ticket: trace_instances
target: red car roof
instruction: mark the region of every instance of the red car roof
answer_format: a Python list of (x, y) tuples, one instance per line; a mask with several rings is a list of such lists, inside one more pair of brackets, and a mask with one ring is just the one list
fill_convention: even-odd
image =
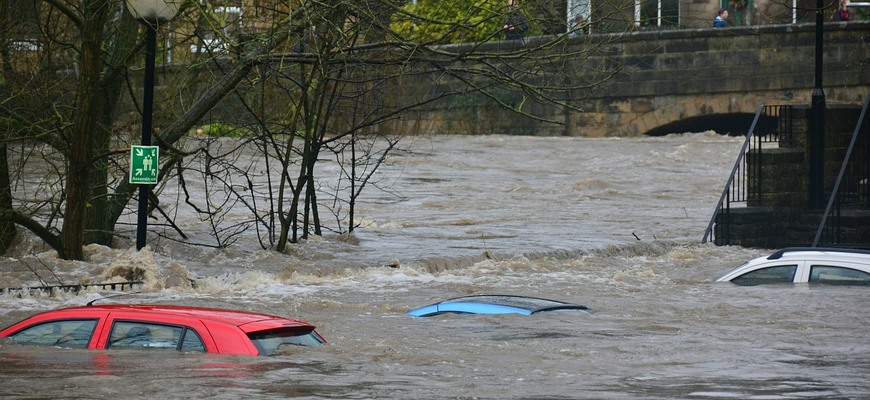
[[(257, 330), (287, 326), (312, 326), (303, 322), (282, 317), (252, 312), (214, 308), (168, 305), (145, 305), (113, 304), (111, 305), (96, 305), (73, 307), (47, 311), (43, 313), (73, 313), (81, 311), (127, 312), (160, 315), (170, 315), (219, 322), (239, 326), (245, 331)], [(247, 324), (253, 324), (246, 328)]]

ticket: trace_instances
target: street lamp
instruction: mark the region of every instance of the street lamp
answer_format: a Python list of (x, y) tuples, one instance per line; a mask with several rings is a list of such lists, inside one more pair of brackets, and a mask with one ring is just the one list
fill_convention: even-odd
[(811, 99), (812, 117), (812, 129), (810, 133), (809, 144), (809, 206), (813, 209), (824, 208), (824, 158), (825, 136), (825, 123), (826, 105), (825, 96), (822, 84), (823, 70), (824, 5), (823, 0), (816, 0), (815, 41), (815, 84)]
[[(145, 25), (147, 30), (144, 87), (142, 114), (141, 144), (146, 147), (151, 145), (153, 110), (153, 98), (155, 67), (156, 39), (156, 28), (162, 23), (168, 22), (175, 16), (182, 0), (126, 0), (126, 7), (131, 14)], [(139, 184), (139, 200), (136, 249), (141, 250), (145, 245), (146, 241), (149, 185), (145, 184)]]

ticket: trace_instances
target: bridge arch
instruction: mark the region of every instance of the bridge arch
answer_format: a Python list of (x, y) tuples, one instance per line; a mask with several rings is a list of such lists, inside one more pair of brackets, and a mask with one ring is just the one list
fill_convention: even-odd
[[(741, 136), (746, 134), (755, 116), (754, 113), (737, 112), (735, 113), (723, 113), (703, 115), (690, 117), (672, 122), (649, 130), (642, 134), (646, 136), (661, 136), (678, 133), (713, 131), (723, 135), (736, 136)], [(766, 127), (776, 126), (777, 121), (769, 116), (759, 121), (761, 131), (770, 130)]]

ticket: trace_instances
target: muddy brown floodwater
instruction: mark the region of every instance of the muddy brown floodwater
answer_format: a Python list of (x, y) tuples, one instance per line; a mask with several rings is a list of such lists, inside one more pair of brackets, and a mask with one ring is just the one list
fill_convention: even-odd
[[(357, 214), (363, 224), (349, 241), (330, 236), (296, 245), (286, 255), (260, 249), (253, 237), (243, 238), (227, 250), (183, 247), (166, 240), (152, 239), (146, 252), (89, 245), (85, 262), (62, 261), (33, 243), (23, 243), (0, 263), (0, 277), (6, 286), (37, 285), (36, 275), (71, 282), (107, 276), (111, 270), (136, 266), (147, 270), (145, 286), (137, 292), (101, 302), (165, 303), (236, 308), (292, 317), (315, 324), (330, 344), (316, 348), (295, 348), (279, 356), (264, 358), (195, 354), (81, 351), (0, 344), (0, 398), (234, 398), (561, 399), (749, 399), (870, 398), (870, 291), (865, 287), (786, 285), (747, 287), (712, 282), (738, 263), (770, 251), (699, 243), (742, 141), (708, 132), (652, 138), (575, 138), (484, 136), (439, 136), (414, 138), (405, 143), (414, 151), (396, 155), (381, 173), (378, 184), (390, 190), (369, 190), (361, 200)], [(460, 295), (489, 293), (537, 296), (587, 305), (593, 312), (562, 312), (529, 316), (444, 315), (432, 318), (411, 318), (404, 313), (412, 308)], [(89, 290), (79, 294), (0, 294), (0, 325), (5, 326), (38, 311), (85, 303), (113, 292)], [(173, 209), (184, 229), (196, 239), (199, 220)]]

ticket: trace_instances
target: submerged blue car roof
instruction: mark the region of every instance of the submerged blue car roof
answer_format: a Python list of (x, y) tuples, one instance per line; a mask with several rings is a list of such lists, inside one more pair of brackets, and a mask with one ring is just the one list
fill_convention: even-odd
[(447, 313), (494, 314), (503, 314), (514, 313), (528, 315), (544, 311), (567, 310), (589, 310), (585, 306), (553, 300), (533, 297), (506, 295), (475, 295), (455, 298), (432, 304), (412, 310), (407, 313), (412, 316), (424, 317)]

